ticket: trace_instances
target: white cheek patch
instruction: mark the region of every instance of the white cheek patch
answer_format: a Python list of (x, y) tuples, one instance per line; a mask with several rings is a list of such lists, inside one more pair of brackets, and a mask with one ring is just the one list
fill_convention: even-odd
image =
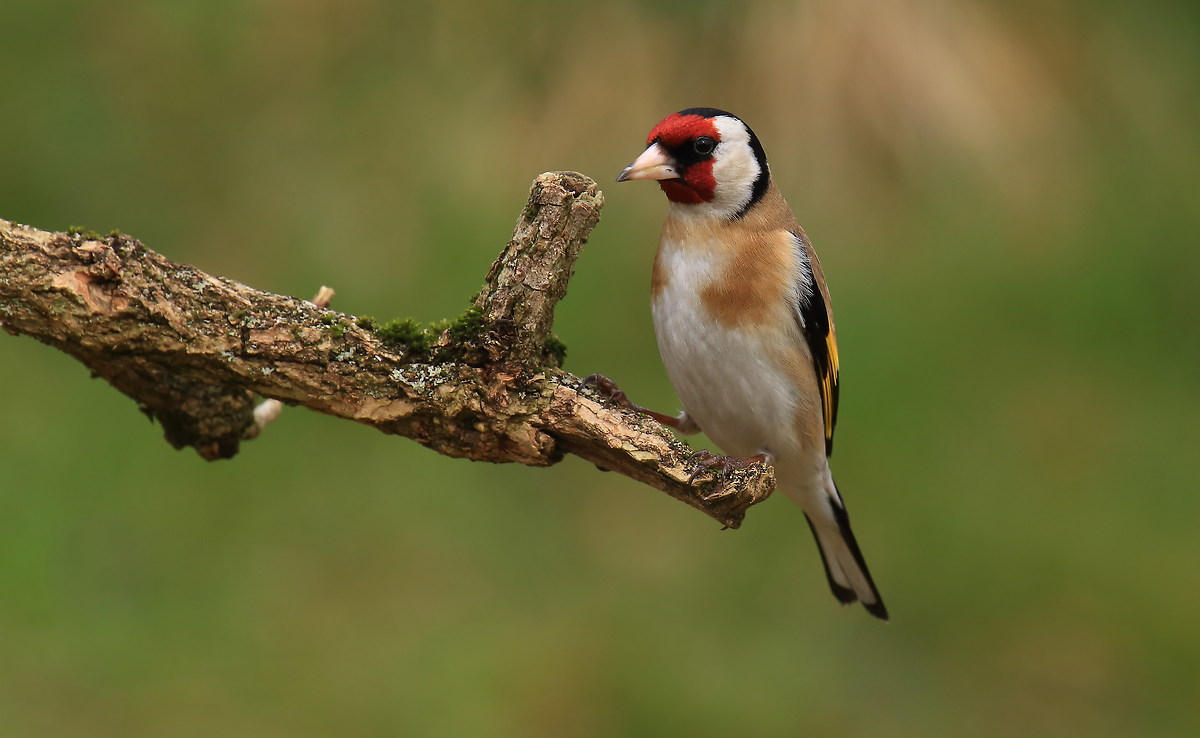
[(750, 138), (746, 127), (741, 121), (724, 116), (712, 119), (721, 139), (713, 156), (713, 175), (717, 184), (712, 201), (708, 204), (712, 209), (710, 213), (725, 217), (731, 217), (740, 211), (751, 201), (755, 182), (764, 174), (750, 144)]

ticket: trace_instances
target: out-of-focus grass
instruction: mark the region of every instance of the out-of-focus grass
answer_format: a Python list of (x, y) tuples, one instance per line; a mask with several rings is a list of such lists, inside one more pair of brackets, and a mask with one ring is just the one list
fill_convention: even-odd
[(0, 340), (0, 735), (581, 735), (1195, 735), (1200, 659), (1194, 408), (1200, 405), (1196, 275), (1200, 270), (1195, 78), (1200, 70), (1197, 18), (1182, 2), (1124, 8), (1078, 3), (1000, 5), (917, 1), (602, 4), (308, 2), (41, 4), (5, 7), (0, 55), (0, 216), (48, 228), (124, 229), (170, 257), (263, 288), (305, 296), (328, 282), (344, 311), (431, 320), (458, 313), (504, 241), (536, 173), (575, 168), (599, 179), (609, 201), (558, 315), (571, 370), (608, 372), (640, 401), (669, 410), (675, 403), (656, 356), (644, 293), (663, 200), (651, 187), (608, 185), (660, 115), (690, 105), (718, 105), (742, 114), (764, 139), (780, 184), (816, 242), (834, 289), (845, 381), (835, 469), (895, 621), (886, 627), (831, 601), (799, 511), (776, 499), (752, 511), (743, 530), (730, 534), (660, 494), (572, 459), (548, 470), (468, 464), (326, 417), (292, 411), (230, 463), (173, 452), (131, 404), (66, 357), (21, 337)]

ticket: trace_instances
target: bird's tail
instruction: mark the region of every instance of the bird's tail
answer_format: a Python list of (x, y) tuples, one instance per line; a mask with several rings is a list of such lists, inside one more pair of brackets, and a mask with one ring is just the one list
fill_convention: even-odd
[(851, 528), (848, 514), (831, 476), (826, 475), (826, 493), (816, 506), (805, 505), (805, 515), (819, 548), (830, 587), (835, 597), (845, 605), (859, 600), (872, 615), (885, 621), (889, 619), (888, 612), (877, 589)]

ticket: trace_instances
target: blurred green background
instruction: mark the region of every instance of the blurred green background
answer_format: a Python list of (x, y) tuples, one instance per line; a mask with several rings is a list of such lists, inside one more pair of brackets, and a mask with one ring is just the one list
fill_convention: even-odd
[(600, 181), (608, 202), (557, 317), (571, 371), (612, 375), (637, 401), (667, 411), (677, 406), (654, 349), (646, 285), (665, 200), (654, 186), (610, 184), (661, 116), (704, 104), (737, 111), (763, 138), (778, 181), (821, 253), (835, 298), (844, 371), (835, 470), (894, 621), (886, 626), (831, 599), (801, 513), (781, 498), (766, 502), (734, 533), (659, 493), (571, 458), (551, 469), (493, 466), (443, 458), (409, 441), (294, 409), (232, 461), (213, 463), (171, 449), (132, 404), (65, 356), (26, 338), (0, 337), (0, 736), (1049, 736), (1192, 736), (1200, 734), (1200, 499), (1197, 495), (1200, 231), (1200, 19), (1194, 3), (974, 2), (945, 0), (515, 3), (344, 0), (125, 2), (8, 2), (0, 11), (0, 217), (47, 228), (123, 229), (169, 257), (263, 289), (307, 297), (329, 283), (343, 312), (434, 320), (459, 313), (509, 234), (533, 177), (546, 169), (579, 169)]

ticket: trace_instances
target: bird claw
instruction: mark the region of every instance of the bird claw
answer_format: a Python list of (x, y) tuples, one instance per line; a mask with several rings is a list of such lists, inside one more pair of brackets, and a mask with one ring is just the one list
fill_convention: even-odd
[(614, 381), (602, 374), (596, 373), (585, 377), (580, 384), (578, 389), (591, 388), (607, 399), (625, 408), (639, 410), (628, 398), (624, 391), (619, 388)]
[(747, 459), (717, 454), (704, 450), (700, 450), (688, 457), (687, 464), (695, 463), (697, 467), (688, 478), (688, 484), (692, 485), (703, 472), (717, 470), (717, 478), (724, 476), (735, 470), (746, 468), (759, 461), (754, 458)]

